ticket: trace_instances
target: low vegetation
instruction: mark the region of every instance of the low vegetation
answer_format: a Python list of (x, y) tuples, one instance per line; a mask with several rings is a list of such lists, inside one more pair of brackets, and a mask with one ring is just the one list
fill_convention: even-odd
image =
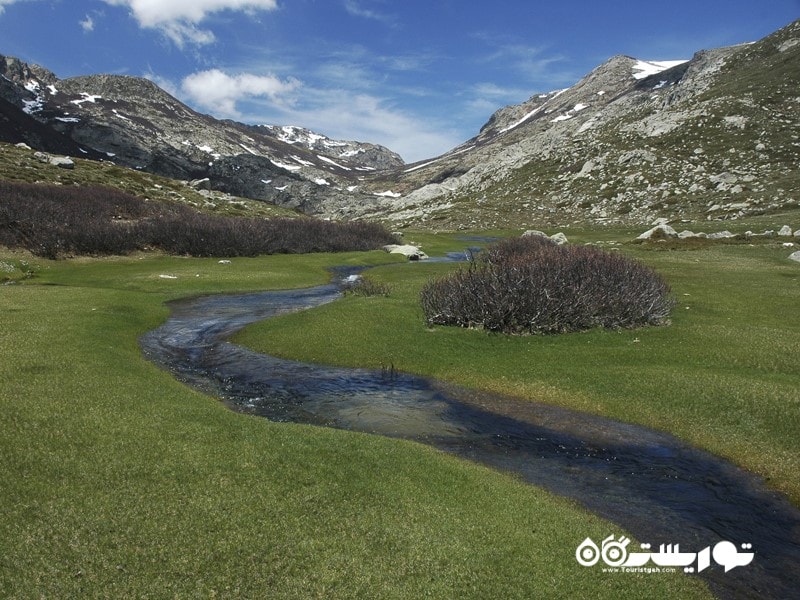
[(345, 282), (344, 288), (345, 294), (365, 297), (376, 296), (389, 296), (391, 287), (386, 283), (377, 281), (370, 277), (365, 277), (359, 276), (351, 282)]
[(10, 248), (24, 248), (36, 255), (53, 259), (65, 255), (127, 254), (135, 250), (157, 249), (171, 254), (197, 256), (253, 256), (278, 253), (332, 252), (369, 250), (396, 241), (382, 226), (361, 222), (338, 223), (307, 218), (301, 219), (232, 217), (206, 214), (184, 205), (150, 202), (112, 188), (61, 186), (0, 182), (0, 244)]
[(665, 322), (674, 304), (665, 281), (650, 268), (625, 256), (586, 246), (558, 246), (547, 238), (531, 236), (504, 240), (493, 245), (470, 262), (468, 268), (461, 269), (430, 282), (423, 287), (420, 296), (427, 325), (455, 325), (465, 327), (477, 327), (504, 333), (560, 333), (602, 327), (611, 329), (658, 325)]
[[(220, 402), (193, 391), (142, 358), (136, 339), (167, 317), (166, 300), (189, 295), (317, 285), (328, 280), (327, 268), (335, 265), (386, 264), (397, 260), (386, 253), (285, 255), (233, 259), (228, 265), (212, 259), (144, 255), (51, 261), (0, 249), (0, 261), (18, 266), (24, 262), (34, 277), (0, 288), (0, 482), (0, 596), (7, 598), (422, 598), (576, 598), (708, 598), (701, 580), (684, 576), (625, 573), (605, 576), (576, 564), (574, 550), (587, 536), (597, 539), (622, 530), (564, 501), (502, 474), (454, 458), (421, 445), (387, 438), (265, 420), (233, 413)], [(342, 302), (371, 304), (384, 310), (396, 293), (386, 297), (352, 297)], [(364, 349), (362, 314), (357, 310), (354, 337), (348, 343)], [(344, 334), (351, 330), (347, 313), (336, 325)], [(394, 264), (394, 272), (413, 275), (407, 264)]]

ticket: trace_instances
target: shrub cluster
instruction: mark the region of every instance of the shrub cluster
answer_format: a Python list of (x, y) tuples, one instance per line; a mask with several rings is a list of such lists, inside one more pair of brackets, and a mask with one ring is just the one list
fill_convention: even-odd
[(587, 246), (559, 246), (545, 238), (527, 237), (497, 242), (471, 262), (468, 267), (427, 283), (421, 291), (421, 305), (428, 324), (480, 327), (493, 331), (518, 334), (555, 333), (584, 330), (597, 327), (614, 328), (628, 328), (665, 323), (674, 303), (667, 283), (653, 270), (634, 260)]
[(396, 241), (382, 226), (360, 222), (339, 223), (306, 218), (279, 218), (269, 219), (219, 216), (201, 213), (185, 205), (150, 202), (114, 189), (99, 187), (72, 187), (0, 182), (0, 245), (25, 248), (37, 255), (50, 258), (66, 255), (126, 254), (135, 250), (158, 249), (171, 254), (198, 256), (253, 256), (262, 254), (355, 251), (374, 249)]

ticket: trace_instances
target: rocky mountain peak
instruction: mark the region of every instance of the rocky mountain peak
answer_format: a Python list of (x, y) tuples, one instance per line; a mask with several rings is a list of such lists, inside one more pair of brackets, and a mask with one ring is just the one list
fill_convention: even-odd
[(6, 56), (0, 55), (0, 76), (18, 85), (24, 86), (32, 82), (37, 82), (43, 85), (51, 85), (57, 81), (57, 77), (50, 71), (41, 66), (34, 64), (27, 64), (15, 57)]
[[(44, 69), (27, 65), (17, 59), (5, 57), (0, 63), (4, 76), (0, 81), (0, 98), (9, 103), (1, 105), (0, 140), (27, 143), (38, 149), (69, 148), (80, 155), (103, 158), (118, 164), (178, 179), (207, 181), (204, 185), (234, 194), (301, 209), (312, 214), (324, 212), (326, 204), (346, 212), (348, 204), (362, 204), (366, 199), (359, 190), (359, 178), (382, 169), (399, 167), (404, 163), (398, 155), (378, 145), (358, 142), (339, 142), (301, 128), (274, 129), (216, 119), (193, 110), (147, 79), (122, 75), (87, 75), (60, 80)], [(291, 129), (294, 139), (286, 137)]]
[(796, 165), (800, 157), (800, 128), (797, 91), (800, 87), (800, 26), (794, 23), (759, 42), (696, 52), (690, 60), (650, 61), (620, 55), (610, 58), (568, 89), (537, 94), (524, 103), (497, 111), (476, 137), (448, 154), (405, 169), (396, 179), (373, 182), (375, 189), (390, 187), (402, 195), (386, 202), (385, 214), (399, 225), (433, 221), (440, 227), (532, 226), (587, 220), (610, 222), (646, 222), (657, 217), (728, 219), (798, 206)]
[(281, 141), (301, 147), (313, 152), (317, 152), (369, 170), (384, 170), (402, 167), (405, 163), (399, 155), (382, 146), (363, 142), (334, 140), (324, 135), (312, 131), (304, 127), (294, 126), (260, 125), (261, 130)]

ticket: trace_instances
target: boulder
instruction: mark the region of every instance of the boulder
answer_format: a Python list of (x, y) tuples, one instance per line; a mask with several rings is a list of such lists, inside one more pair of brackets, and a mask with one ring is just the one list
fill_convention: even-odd
[(414, 261), (427, 259), (429, 257), (419, 248), (412, 245), (387, 245), (382, 248), (390, 254), (400, 254), (406, 256), (409, 260)]
[(53, 156), (47, 153), (38, 151), (34, 153), (33, 157), (40, 162), (54, 166), (67, 169), (74, 169), (74, 163), (71, 158), (65, 157)]
[(51, 165), (59, 168), (66, 169), (74, 169), (75, 165), (73, 160), (67, 157), (51, 157), (49, 163)]
[(559, 245), (563, 245), (568, 243), (568, 239), (563, 232), (559, 232), (549, 237), (555, 244)]
[(531, 237), (529, 236), (545, 237), (545, 238), (549, 237), (547, 234), (541, 231), (537, 230), (527, 230), (520, 236), (523, 237)]
[(800, 262), (800, 251), (796, 251), (790, 255), (789, 258), (791, 260), (798, 262)]
[(787, 225), (785, 225), (779, 230), (778, 234), (779, 236), (783, 236), (788, 237), (793, 235), (793, 233), (791, 227)]
[(719, 239), (727, 239), (735, 237), (735, 235), (729, 231), (725, 230), (724, 231), (712, 233), (707, 236), (709, 240), (710, 239), (716, 240)]
[(677, 237), (677, 231), (670, 226), (665, 224), (661, 224), (654, 227), (638, 236), (637, 239), (642, 240), (648, 240), (654, 238), (673, 237)]

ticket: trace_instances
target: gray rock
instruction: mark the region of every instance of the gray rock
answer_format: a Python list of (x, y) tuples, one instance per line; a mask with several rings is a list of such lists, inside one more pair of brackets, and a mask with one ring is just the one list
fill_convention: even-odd
[(75, 164), (73, 160), (67, 157), (52, 157), (49, 162), (50, 165), (64, 169), (75, 169)]
[(16, 144), (15, 143), (15, 147), (22, 149), (29, 150), (33, 149), (30, 146), (23, 142), (21, 142)]
[(697, 236), (699, 235), (689, 230), (684, 230), (677, 234), (678, 239), (683, 239), (699, 237)]
[(787, 237), (792, 236), (792, 229), (788, 225), (785, 225), (779, 230), (778, 235), (781, 236), (785, 236)]
[(663, 224), (652, 228), (638, 236), (637, 239), (642, 240), (646, 240), (651, 239), (655, 236), (661, 235), (663, 237), (677, 237), (677, 233), (675, 229), (668, 225)]
[(419, 248), (412, 245), (387, 245), (382, 248), (390, 254), (400, 254), (406, 256), (409, 260), (414, 261), (427, 259), (429, 257)]
[(558, 245), (563, 245), (568, 243), (568, 239), (563, 232), (559, 232), (549, 237), (553, 242)]
[(521, 237), (531, 237), (529, 236), (543, 237), (548, 238), (549, 236), (545, 233), (541, 231), (537, 230), (528, 230), (523, 233)]
[(54, 156), (44, 152), (37, 151), (33, 155), (35, 159), (42, 163), (66, 169), (74, 169), (74, 163), (71, 158)]
[(206, 177), (206, 178), (197, 179), (193, 180), (188, 183), (189, 186), (195, 189), (199, 189), (201, 188), (206, 189), (210, 189), (210, 179)]
[(800, 230), (798, 230), (794, 232), (793, 236), (796, 237), (800, 237)]
[(798, 262), (800, 262), (800, 251), (797, 251), (793, 253), (788, 257), (791, 260)]
[(722, 239), (727, 239), (735, 237), (735, 235), (729, 231), (725, 230), (718, 232), (712, 233), (707, 236), (708, 238), (713, 240)]
[(709, 178), (712, 183), (717, 184), (724, 184), (731, 185), (735, 184), (738, 180), (737, 176), (729, 172), (724, 172), (718, 175), (714, 175)]

